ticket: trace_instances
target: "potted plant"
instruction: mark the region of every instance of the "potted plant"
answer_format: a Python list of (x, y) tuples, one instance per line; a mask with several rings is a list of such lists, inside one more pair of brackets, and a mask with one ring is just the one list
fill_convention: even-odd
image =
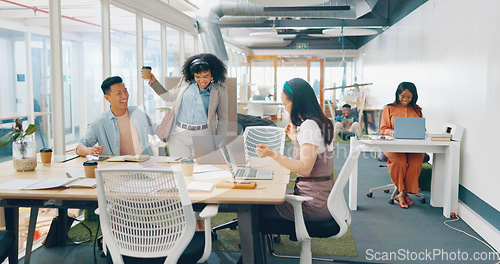
[(36, 142), (31, 135), (38, 129), (38, 125), (30, 124), (27, 129), (23, 131), (23, 126), (19, 119), (15, 119), (15, 126), (12, 127), (13, 131), (8, 132), (7, 134), (0, 138), (0, 148), (7, 146), (13, 140), (12, 147), (13, 162), (14, 168), (18, 171), (31, 171), (35, 169), (37, 165), (36, 146)]

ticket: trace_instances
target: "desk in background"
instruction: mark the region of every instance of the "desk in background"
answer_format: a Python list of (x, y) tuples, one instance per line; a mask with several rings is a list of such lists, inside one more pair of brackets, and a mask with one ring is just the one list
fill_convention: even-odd
[[(225, 210), (237, 212), (240, 224), (239, 229), (243, 263), (266, 263), (265, 249), (260, 236), (258, 225), (258, 204), (278, 204), (284, 201), (286, 187), (289, 181), (289, 171), (280, 166), (271, 159), (255, 159), (249, 161), (253, 168), (274, 168), (274, 180), (258, 180), (257, 188), (252, 190), (236, 189), (222, 189), (216, 188), (211, 192), (190, 192), (190, 197), (193, 203), (224, 204), (228, 205)], [(30, 221), (30, 226), (34, 225), (39, 207), (58, 208), (63, 214), (69, 208), (80, 208), (93, 209), (97, 208), (97, 189), (70, 188), (68, 189), (33, 190), (0, 190), (0, 206), (5, 208), (6, 229), (13, 231), (18, 238), (19, 220), (19, 207), (32, 207)], [(0, 184), (15, 179), (41, 179), (66, 177), (66, 171), (83, 170), (83, 163), (85, 159), (81, 157), (64, 163), (53, 163), (47, 166), (40, 164), (35, 171), (25, 172), (18, 172), (13, 168), (12, 161), (0, 163), (0, 170), (3, 174), (0, 178)], [(17, 238), (16, 245), (9, 255), (9, 264), (18, 263)], [(120, 165), (112, 162), (101, 161), (97, 167), (102, 168)], [(149, 160), (144, 165), (155, 163), (155, 157)], [(28, 260), (31, 250), (31, 244), (27, 248), (27, 254)], [(221, 168), (227, 169), (226, 165), (215, 165)], [(222, 179), (213, 179), (214, 183)], [(168, 163), (157, 163), (162, 166)], [(35, 233), (31, 228), (29, 233)], [(65, 239), (66, 234), (60, 235)], [(188, 177), (187, 182), (192, 181)], [(175, 164), (171, 166), (179, 166)]]
[(248, 101), (238, 101), (238, 105), (243, 106), (247, 105), (246, 106), (247, 112), (248, 115), (259, 116), (264, 118), (266, 116), (277, 116), (279, 113), (281, 118), (281, 112), (282, 108), (281, 107), (282, 103), (278, 101), (256, 100), (250, 100)]
[[(350, 147), (351, 152), (355, 149), (359, 149), (363, 152), (393, 152), (416, 153), (433, 153), (431, 191), (430, 204), (435, 207), (443, 207), (443, 214), (446, 218), (450, 218), (451, 213), (457, 213), (458, 205), (459, 172), (460, 158), (460, 141), (431, 141), (428, 137), (424, 140), (407, 140), (403, 139), (389, 140), (357, 140), (351, 136)], [(350, 177), (349, 186), (349, 206), (351, 210), (357, 210), (357, 192), (358, 168), (356, 165)]]

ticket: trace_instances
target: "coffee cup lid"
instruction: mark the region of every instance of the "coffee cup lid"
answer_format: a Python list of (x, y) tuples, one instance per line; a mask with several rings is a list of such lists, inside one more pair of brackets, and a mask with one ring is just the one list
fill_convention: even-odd
[(43, 148), (39, 150), (41, 151), (39, 152), (50, 152), (54, 151), (50, 148)]
[(89, 160), (88, 160), (84, 162), (83, 165), (84, 166), (93, 166), (98, 164), (97, 161)]
[(179, 162), (182, 163), (186, 164), (190, 163), (194, 163), (194, 160), (192, 159), (183, 159)]
[(150, 66), (143, 66), (142, 69), (152, 69), (152, 67)]

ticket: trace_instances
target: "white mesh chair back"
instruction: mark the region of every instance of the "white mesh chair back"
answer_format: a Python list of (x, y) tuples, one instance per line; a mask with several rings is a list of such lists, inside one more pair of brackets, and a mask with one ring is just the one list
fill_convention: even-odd
[(349, 209), (345, 200), (344, 191), (346, 185), (354, 167), (357, 166), (357, 159), (359, 158), (360, 150), (352, 150), (351, 151), (344, 164), (341, 170), (329, 195), (327, 203), (328, 208), (331, 214), (334, 219), (338, 224), (340, 226), (340, 230), (338, 234), (331, 237), (334, 238), (341, 237), (346, 233), (351, 222), (351, 215)]
[(121, 255), (142, 258), (167, 257), (165, 263), (177, 263), (178, 259), (193, 237), (195, 230), (195, 218), (182, 173), (166, 168), (113, 169), (109, 168), (96, 170), (99, 210), (103, 236), (109, 249), (114, 263), (123, 263)]
[(256, 151), (255, 151), (257, 144), (264, 144), (268, 145), (275, 150), (282, 154), (284, 153), (285, 139), (285, 132), (284, 128), (279, 127), (267, 126), (250, 126), (245, 129), (243, 136), (244, 140), (245, 155), (247, 162), (250, 157), (257, 157)]

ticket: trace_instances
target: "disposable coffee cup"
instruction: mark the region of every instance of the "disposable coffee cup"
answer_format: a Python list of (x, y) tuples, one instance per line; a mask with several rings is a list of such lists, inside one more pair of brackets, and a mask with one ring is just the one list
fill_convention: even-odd
[(83, 163), (85, 173), (85, 177), (88, 178), (95, 178), (95, 169), (96, 169), (98, 164), (97, 161), (94, 161), (88, 160)]
[(184, 159), (180, 162), (182, 170), (184, 177), (188, 177), (193, 175), (194, 164), (194, 160), (192, 159)]
[(145, 79), (151, 79), (151, 73), (152, 67), (148, 66), (143, 66), (141, 71), (142, 73), (142, 78)]
[(40, 153), (42, 164), (49, 164), (51, 163), (52, 155), (53, 150), (50, 148), (42, 148), (41, 150), (40, 148)]

